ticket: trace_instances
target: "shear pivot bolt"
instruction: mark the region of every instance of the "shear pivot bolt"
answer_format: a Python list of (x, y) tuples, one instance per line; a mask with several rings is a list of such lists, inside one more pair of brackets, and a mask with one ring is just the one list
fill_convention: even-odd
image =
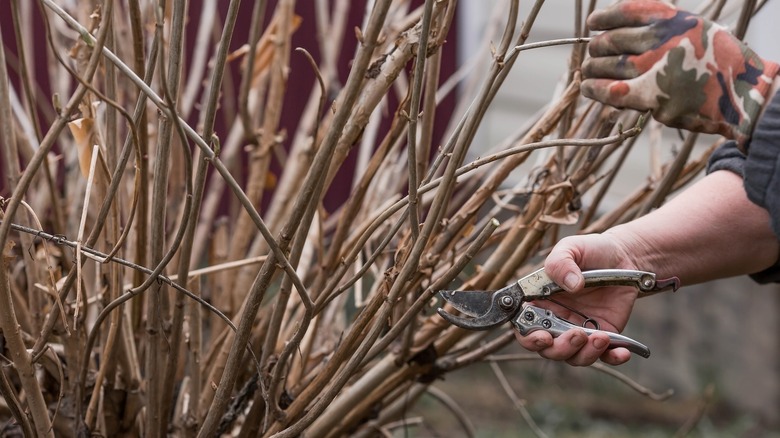
[(653, 277), (652, 279), (652, 276), (647, 275), (642, 277), (641, 282), (641, 289), (645, 290), (649, 290), (653, 288), (655, 285), (655, 281)]
[(499, 304), (503, 309), (507, 310), (511, 309), (514, 305), (514, 299), (510, 296), (504, 296), (500, 298)]

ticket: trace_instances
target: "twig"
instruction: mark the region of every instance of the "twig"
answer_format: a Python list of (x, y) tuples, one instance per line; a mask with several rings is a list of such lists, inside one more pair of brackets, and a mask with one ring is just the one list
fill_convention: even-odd
[(575, 44), (586, 43), (590, 42), (591, 38), (587, 37), (576, 37), (572, 38), (568, 38), (549, 40), (534, 43), (522, 44), (514, 47), (514, 50), (518, 51), (530, 50), (540, 48), (562, 45)]
[(384, 426), (378, 428), (378, 431), (382, 433), (384, 436), (391, 437), (393, 436), (392, 431), (395, 429), (406, 429), (410, 426), (415, 426), (424, 424), (424, 419), (421, 417), (415, 417), (411, 418), (406, 418), (385, 424)]
[[(393, 144), (400, 141), (404, 125), (399, 117), (394, 117), (394, 122), (389, 131), (375, 152), (358, 182), (353, 187), (352, 194), (341, 212), (331, 243), (330, 250), (325, 262), (325, 267), (320, 273), (313, 289), (319, 292), (316, 303), (317, 311), (321, 310), (323, 303), (332, 298), (331, 294), (346, 273), (348, 266), (352, 264), (366, 243), (369, 236), (366, 232), (358, 233), (359, 238), (347, 241), (348, 233), (364, 229), (364, 227), (356, 227), (354, 223), (362, 208), (371, 186), (382, 164), (388, 155)], [(402, 223), (397, 221), (387, 235), (387, 240), (396, 234)], [(372, 264), (375, 257), (385, 246), (384, 240), (370, 257)], [(350, 243), (351, 249), (345, 258), (342, 254), (342, 248)], [(365, 270), (361, 268), (353, 277), (356, 281), (358, 276), (362, 276)], [(382, 212), (387, 201), (376, 210)], [(372, 224), (379, 224), (378, 217)], [(343, 285), (336, 294), (343, 291)], [(390, 216), (384, 216), (383, 222)], [(368, 270), (368, 262), (364, 266)], [(350, 280), (347, 284), (355, 283)]]
[(475, 362), (479, 361), (506, 346), (516, 338), (511, 330), (507, 330), (498, 336), (490, 341), (481, 345), (477, 348), (454, 358), (444, 357), (438, 360), (437, 366), (444, 371), (448, 371), (461, 368)]
[[(84, 244), (91, 246), (96, 242), (104, 224), (112, 203), (113, 197), (118, 190), (121, 179), (120, 175), (123, 173), (130, 155), (131, 136), (128, 135), (121, 154), (119, 162), (111, 178), (111, 182), (105, 199), (95, 221), (95, 226)], [(33, 355), (36, 361), (43, 352), (47, 341), (54, 327), (59, 309), (54, 307), (46, 321), (40, 336), (33, 347)], [(47, 152), (52, 146), (59, 132), (65, 125), (67, 117), (61, 116), (55, 121), (53, 126), (42, 142), (36, 156), (43, 150)], [(76, 268), (71, 268), (61, 289), (60, 297), (61, 301), (66, 297), (76, 278)], [(141, 94), (135, 108), (133, 119), (138, 121), (145, 111), (145, 95)], [(88, 79), (95, 71), (91, 71), (90, 75), (79, 80), (80, 85), (79, 89), (82, 96), (89, 88), (85, 85)], [(35, 157), (27, 169), (20, 182), (27, 176), (31, 179), (35, 168), (33, 164)], [(81, 100), (76, 100), (74, 95), (65, 114), (72, 112)], [(158, 47), (156, 43), (150, 48), (150, 64), (154, 62)], [(152, 69), (150, 65), (146, 70), (144, 81), (151, 82)], [(93, 52), (93, 57), (97, 58), (98, 51)], [(47, 24), (47, 37), (51, 36)], [(2, 236), (3, 227), (0, 227), (0, 236)], [(8, 208), (10, 211), (13, 206), (13, 201)], [(6, 215), (8, 219), (12, 215)]]
[[(180, 82), (180, 73), (183, 54), (184, 30), (187, 13), (187, 5), (184, 1), (173, 4), (173, 15), (169, 40), (169, 64), (167, 73), (165, 56), (159, 56), (160, 81), (167, 106), (174, 115), (172, 119), (163, 122), (159, 136), (162, 142), (169, 143), (172, 139), (172, 127), (175, 129), (181, 144), (183, 157), (185, 197), (193, 199), (191, 210), (185, 208), (181, 217), (181, 227), (185, 229), (180, 248), (179, 283), (186, 288), (187, 284), (189, 264), (198, 215), (202, 198), (202, 188), (205, 183), (207, 166), (205, 162), (200, 163), (193, 182), (192, 169), (193, 161), (189, 145), (177, 112), (177, 107)], [(147, 416), (148, 430), (157, 429), (157, 433), (161, 435), (167, 433), (167, 426), (170, 410), (174, 403), (175, 374), (178, 369), (183, 335), (185, 306), (183, 295), (179, 294), (175, 300), (169, 337), (170, 346), (163, 343), (161, 338), (158, 347), (150, 343), (150, 353), (170, 353), (158, 389), (160, 393), (159, 401), (150, 404), (153, 410), (155, 404), (160, 406), (160, 412)], [(168, 310), (163, 306), (163, 316), (168, 317)], [(167, 302), (167, 294), (163, 294), (163, 303)], [(155, 38), (162, 38), (161, 33), (156, 33)], [(163, 192), (162, 199), (168, 196)], [(162, 19), (157, 21), (162, 25)]]
[[(369, 331), (368, 335), (364, 338), (361, 345), (356, 349), (342, 369), (333, 379), (333, 383), (322, 391), (321, 397), (312, 407), (297, 423), (280, 433), (284, 435), (294, 433), (301, 428), (306, 428), (321, 415), (326, 406), (331, 405), (332, 401), (341, 390), (343, 386), (365, 359), (380, 334), (384, 329), (384, 324), (375, 324)], [(386, 300), (384, 291), (375, 294), (371, 301), (366, 307), (347, 336), (353, 336), (356, 332), (364, 330), (367, 320), (377, 312), (381, 310), (376, 316), (377, 321), (385, 321), (392, 309), (400, 288), (411, 282), (411, 274), (408, 270), (409, 265), (408, 260), (415, 260), (418, 255), (414, 253), (417, 246), (424, 238), (428, 224), (425, 224), (420, 238), (412, 249), (398, 276), (393, 284), (386, 293)], [(347, 351), (347, 347), (342, 346), (338, 351), (343, 352)], [(332, 421), (335, 417), (331, 416), (328, 420)], [(343, 344), (349, 346), (348, 341)], [(348, 396), (341, 399), (348, 400)]]
[[(322, 120), (322, 113), (324, 110), (327, 97), (327, 90), (323, 76), (314, 59), (310, 53), (305, 48), (298, 47), (294, 50), (303, 54), (309, 63), (315, 75), (320, 91), (318, 104), (317, 105), (316, 120)], [(314, 139), (318, 138), (320, 124), (315, 124), (312, 136)]]
[[(674, 394), (673, 390), (669, 389), (662, 393), (657, 393), (642, 385), (626, 375), (615, 369), (597, 362), (591, 365), (591, 368), (595, 369), (612, 377), (625, 384), (637, 392), (655, 401), (662, 401), (666, 400)], [(485, 360), (493, 362), (512, 361), (539, 360), (543, 359), (538, 354), (532, 353), (526, 353), (524, 354), (513, 354), (493, 355), (485, 357)]]
[[(239, 268), (249, 265), (252, 265), (264, 262), (268, 256), (259, 256), (245, 259), (228, 262), (210, 266), (203, 268), (190, 271), (187, 274), (188, 279), (211, 274)], [(177, 273), (168, 277), (172, 281), (179, 281), (179, 276)]]
[(645, 214), (661, 205), (672, 190), (684, 167), (696, 143), (699, 134), (691, 132), (687, 134), (686, 138), (681, 149), (660, 183), (657, 186), (650, 197), (637, 213), (637, 217)]
[[(471, 244), (467, 247), (463, 253), (447, 271), (433, 283), (427, 287), (425, 293), (421, 294), (405, 313), (382, 339), (374, 345), (373, 349), (367, 356), (370, 360), (376, 355), (385, 350), (407, 324), (409, 320), (417, 315), (425, 304), (440, 290), (448, 284), (471, 262), (473, 258), (485, 244), (498, 227), (499, 223), (496, 219), (492, 219), (485, 226)], [(401, 360), (407, 360), (408, 358), (402, 356)]]
[(539, 149), (561, 146), (594, 147), (607, 145), (620, 142), (628, 138), (638, 135), (641, 131), (641, 127), (636, 126), (627, 130), (608, 137), (592, 139), (560, 139), (541, 141), (513, 147), (486, 157), (478, 159), (458, 169), (457, 175), (462, 176), (477, 168), (498, 160), (514, 155)]
[(13, 417), (20, 426), (25, 436), (35, 436), (29, 418), (28, 418), (14, 389), (8, 380), (5, 372), (4, 365), (0, 367), (0, 391)]
[[(331, 159), (340, 132), (346, 122), (350, 110), (358, 95), (359, 86), (370, 59), (389, 1), (383, 0), (374, 7), (375, 21), (366, 33), (365, 45), (358, 53), (353, 64), (353, 68), (346, 85), (342, 103), (337, 112), (330, 129), (314, 160), (309, 174), (304, 182), (301, 196), (297, 199), (293, 209), (295, 213), (291, 216), (283, 234), (292, 235), (288, 230), (296, 228), (308, 204), (321, 187), (320, 181)], [(229, 355), (221, 381), (199, 436), (210, 436), (214, 431), (225, 409), (229, 392), (233, 388), (236, 377), (235, 373), (241, 357), (235, 345), (242, 345), (246, 340), (265, 288), (270, 280), (277, 257), (274, 251), (274, 257), (270, 257), (263, 266), (254, 285), (247, 298), (249, 305), (244, 309), (234, 345)], [(304, 286), (295, 284), (300, 291), (305, 290)]]
[[(234, 332), (237, 328), (227, 316), (197, 295), (179, 285), (166, 276), (152, 270), (114, 256), (111, 261), (144, 273), (154, 280), (167, 284), (216, 315)], [(107, 305), (96, 318), (93, 328), (87, 341), (86, 355), (90, 356), (91, 347), (94, 343), (98, 329), (102, 322), (112, 310), (135, 296), (132, 289)], [(22, 232), (38, 236), (59, 245), (64, 245), (75, 249), (79, 247), (78, 242), (69, 240), (61, 236), (57, 236), (38, 230), (11, 223), (9, 228)], [(81, 245), (80, 251), (87, 255), (98, 258), (102, 261), (106, 260), (107, 255), (89, 247)], [(82, 377), (86, 372), (86, 366), (82, 370)], [(9, 221), (0, 221), (1, 224)], [(84, 377), (79, 381), (84, 382)]]
[(742, 5), (742, 7), (736, 28), (735, 29), (734, 33), (737, 38), (742, 39), (744, 38), (746, 33), (757, 4), (757, 0), (746, 0)]
[(525, 406), (526, 402), (518, 397), (512, 388), (498, 363), (494, 361), (490, 361), (490, 365), (500, 384), (512, 402), (516, 409), (521, 415), (533, 433), (540, 438), (548, 437), (547, 436), (536, 423)]
[[(297, 293), (304, 308), (304, 313), (295, 332), (280, 354), (274, 367), (268, 390), (271, 398), (265, 402), (278, 417), (284, 415), (278, 403), (282, 388), (281, 383), (287, 370), (287, 363), (293, 352), (298, 350), (300, 343), (308, 328), (314, 313), (314, 305), (307, 291), (302, 289), (297, 289)], [(292, 286), (290, 278), (286, 277), (283, 281), (279, 291), (266, 335), (263, 353), (263, 364), (267, 364), (267, 358), (274, 352), (283, 321)], [(280, 2), (278, 8), (283, 13), (279, 16), (284, 24), (279, 26), (280, 32), (287, 37), (280, 41), (279, 51), (287, 51), (287, 47), (290, 43), (289, 37), (291, 33), (288, 29), (292, 17), (293, 3), (287, 0)], [(308, 227), (300, 227), (291, 243), (290, 256), (291, 263), (298, 267), (308, 236)], [(317, 201), (309, 206), (301, 219), (303, 224), (311, 224), (317, 209)], [(288, 60), (281, 57), (278, 67), (279, 70), (285, 67)]]
[[(142, 177), (144, 165), (142, 146), (142, 136), (131, 115), (117, 102), (110, 98), (79, 76), (77, 72), (73, 70), (57, 51), (53, 50), (54, 55), (62, 67), (66, 70), (83, 86), (103, 102), (119, 112), (126, 119), (129, 132), (125, 148), (132, 144), (135, 155), (135, 163), (137, 167), (135, 175), (135, 188), (130, 209), (127, 216), (125, 229), (120, 237), (116, 240), (114, 248), (109, 252), (108, 260), (119, 251), (131, 230), (141, 195), (144, 185), (145, 178)], [(105, 198), (105, 206), (110, 205), (116, 193), (116, 185), (111, 184)], [(100, 231), (107, 215), (102, 210), (109, 211), (102, 207), (98, 217), (96, 229)], [(126, 152), (122, 152), (122, 159), (113, 164), (123, 169), (124, 165), (119, 163), (126, 162)], [(47, 39), (51, 47), (55, 46), (47, 27)], [(117, 172), (113, 176), (105, 175), (112, 181), (117, 178)], [(144, 254), (138, 255), (143, 262)], [(143, 126), (143, 117), (138, 123)], [(106, 160), (101, 159), (101, 165)], [(98, 232), (91, 235), (97, 236)], [(153, 50), (153, 54), (157, 51)], [(103, 169), (108, 174), (107, 170)]]
[(419, 117), (419, 112), (424, 74), (428, 48), (428, 38), (430, 33), (434, 2), (433, 0), (425, 0), (423, 16), (421, 20), (422, 27), (416, 56), (408, 118), (407, 144), (409, 216), (412, 241), (416, 241), (419, 235), (420, 214), (418, 210), (418, 179), (417, 168), (418, 164), (417, 155), (417, 124)]
[[(6, 58), (4, 48), (0, 48), (0, 72), (0, 142), (3, 146), (0, 151), (1, 162), (0, 169), (8, 184), (8, 189), (15, 191), (19, 179), (22, 173), (20, 162), (20, 153), (17, 142), (16, 128), (14, 120), (14, 114), (10, 96), (11, 87), (5, 62)], [(35, 293), (33, 286), (36, 271), (34, 257), (32, 253), (27, 254), (22, 252), (27, 299), (19, 301), (19, 306), (22, 311), (24, 301), (31, 312), (19, 312), (19, 321), (22, 325), (23, 330), (30, 331), (37, 330), (41, 324), (41, 310), (44, 304), (39, 294)], [(31, 242), (28, 236), (22, 236), (21, 244), (26, 247), (30, 246)], [(4, 243), (0, 240), (0, 251), (4, 250)], [(22, 222), (27, 224), (28, 220), (23, 217)], [(19, 27), (18, 23), (15, 23), (15, 28)], [(29, 317), (32, 312), (33, 318)]]
[[(373, 359), (381, 352), (386, 350), (387, 346), (397, 337), (408, 324), (409, 320), (417, 315), (421, 309), (435, 293), (447, 284), (470, 262), (472, 258), (485, 243), (492, 233), (498, 227), (498, 222), (494, 220), (489, 223), (479, 234), (475, 240), (453, 266), (449, 268), (445, 274), (427, 288), (425, 293), (420, 295), (415, 302), (389, 332), (380, 341), (364, 344), (373, 347), (365, 355), (363, 359), (364, 364)], [(328, 418), (319, 418), (316, 427), (320, 430), (327, 430), (333, 426), (333, 422), (343, 417), (355, 402), (355, 398), (359, 398), (363, 396), (357, 389), (357, 382), (351, 389), (330, 404)], [(404, 362), (409, 358), (403, 357), (395, 359), (389, 356), (383, 359), (387, 370), (393, 363)], [(381, 370), (374, 366), (375, 375), (381, 376)], [(372, 387), (370, 380), (365, 386)]]
[[(33, 425), (38, 436), (44, 436), (53, 437), (50, 419), (47, 412), (46, 403), (35, 375), (35, 370), (31, 361), (31, 357), (21, 336), (19, 325), (13, 312), (14, 304), (11, 298), (9, 278), (6, 274), (9, 270), (11, 254), (7, 253), (11, 245), (6, 246), (5, 239), (0, 239), (2, 244), (0, 256), (0, 310), (0, 322), (6, 342), (6, 346), (14, 359), (13, 363), (17, 371), (27, 398), (27, 403), (32, 415)], [(3, 229), (10, 229), (10, 225), (3, 220)], [(3, 60), (0, 55), (0, 66)], [(4, 50), (0, 48), (0, 54)]]
[[(346, 291), (362, 278), (397, 235), (406, 220), (408, 210), (404, 210), (402, 214), (390, 228), (371, 254), (353, 276), (348, 280), (339, 286), (338, 283), (346, 272), (348, 266), (352, 265), (357, 258), (363, 246), (368, 239), (377, 228), (381, 224), (396, 211), (392, 207), (387, 209), (371, 223), (371, 226), (363, 233), (358, 241), (358, 245), (353, 246), (353, 249), (345, 259), (345, 263), (341, 264), (341, 269), (332, 277), (322, 294), (318, 298), (316, 305), (317, 313), (323, 309), (332, 299)], [(398, 205), (397, 201), (393, 206)]]
[(249, 33), (249, 49), (247, 54), (245, 67), (242, 74), (239, 90), (238, 110), (241, 122), (243, 126), (245, 137), (256, 143), (256, 134), (249, 111), (249, 95), (254, 76), (256, 49), (261, 33), (260, 31), (264, 21), (265, 11), (267, 2), (265, 0), (255, 1), (253, 9)]
[(642, 394), (655, 401), (662, 401), (667, 399), (674, 394), (674, 389), (668, 389), (662, 393), (658, 393), (653, 391), (613, 368), (597, 362), (591, 365), (591, 367), (599, 371), (617, 379), (639, 393)]
[(195, 37), (194, 50), (187, 74), (187, 82), (181, 97), (181, 114), (187, 119), (194, 105), (197, 93), (201, 87), (205, 70), (208, 50), (211, 46), (210, 42), (213, 20), (216, 13), (217, 2), (206, 1), (201, 4), (200, 19), (197, 27), (197, 36)]
[(467, 437), (477, 437), (477, 432), (473, 424), (470, 420), (466, 412), (446, 393), (435, 386), (431, 385), (426, 389), (426, 393), (430, 395), (444, 405), (451, 412), (463, 429)]
[[(171, 354), (168, 338), (170, 334), (170, 328), (166, 322), (170, 318), (171, 304), (167, 288), (160, 284), (155, 293), (146, 299), (145, 337), (148, 350), (145, 359), (144, 368), (147, 372), (146, 381), (146, 394), (149, 404), (145, 419), (145, 428), (152, 436), (162, 434), (162, 426), (165, 422), (167, 406), (163, 406), (165, 396), (163, 387), (166, 367), (172, 362), (165, 361), (166, 365), (161, 372), (148, 372), (163, 363), (163, 357)], [(173, 121), (173, 117), (161, 120), (158, 144), (155, 150), (152, 173), (154, 176), (151, 194), (150, 246), (149, 262), (155, 266), (160, 266), (165, 254), (168, 219), (168, 189)], [(157, 1), (155, 8), (155, 27), (154, 38), (159, 46), (166, 47), (162, 34), (164, 26), (163, 18), (164, 2)], [(178, 78), (178, 71), (171, 70), (167, 76), (164, 67), (165, 50), (161, 50), (156, 59), (164, 93), (173, 75)], [(181, 28), (177, 33), (176, 26), (172, 26), (171, 41), (168, 45), (172, 57), (181, 52)], [(185, 230), (190, 217), (190, 211), (183, 211), (178, 234)], [(183, 9), (184, 2), (177, 2), (176, 11)], [(175, 106), (167, 109), (177, 117)], [(151, 285), (148, 280), (139, 287)], [(179, 37), (177, 42), (175, 38), (174, 31)]]
[[(531, 143), (510, 148), (484, 158), (478, 159), (457, 169), (456, 176), (462, 176), (480, 167), (501, 159), (543, 148), (559, 146), (580, 146), (584, 147), (604, 145), (614, 143), (638, 134), (642, 130), (638, 127), (634, 127), (619, 134), (601, 139), (589, 139), (585, 140), (569, 139), (550, 140)], [(408, 202), (408, 197), (404, 197), (388, 208), (374, 220), (371, 226), (367, 228), (354, 248), (362, 248), (369, 236), (391, 215), (403, 208)], [(444, 179), (439, 177), (421, 186), (418, 192), (425, 193), (439, 186)], [(342, 292), (357, 280), (369, 266), (365, 266), (353, 279), (341, 286), (336, 294)], [(346, 265), (350, 264), (358, 253), (354, 251), (351, 255), (346, 258)], [(367, 264), (373, 262), (373, 257)], [(320, 308), (321, 304), (317, 303)]]
[(683, 438), (689, 436), (696, 426), (701, 420), (707, 412), (714, 400), (715, 392), (715, 385), (711, 383), (705, 387), (704, 392), (695, 412), (675, 433), (675, 438)]
[[(286, 273), (292, 277), (295, 285), (303, 289), (302, 283), (287, 258), (281, 250), (256, 209), (225, 166), (216, 156), (202, 136), (184, 121), (180, 119), (180, 123), (189, 138), (194, 141), (201, 151), (225, 180), (231, 190), (238, 198), (241, 204), (249, 213), (253, 221), (258, 228), (272, 250), (277, 261), (281, 263)], [(175, 114), (171, 114), (161, 98), (123, 62), (112, 52), (104, 47), (101, 53), (136, 85), (140, 88), (147, 97), (168, 117), (175, 117)], [(44, 4), (60, 16), (70, 26), (78, 31), (82, 38), (94, 45), (94, 39), (87, 30), (61, 8), (51, 0), (41, 0)], [(218, 91), (210, 93), (216, 98)], [(9, 206), (13, 206), (13, 201)], [(214, 116), (209, 117), (213, 120)]]
[[(13, 17), (14, 31), (20, 68), (19, 69), (19, 77), (22, 83), (22, 87), (24, 91), (25, 105), (33, 127), (36, 141), (40, 141), (43, 137), (39, 113), (39, 109), (35, 104), (35, 94), (36, 90), (33, 83), (28, 62), (32, 64), (32, 59), (27, 51), (25, 42), (31, 41), (31, 38), (25, 38), (23, 35), (24, 26), (21, 21), (19, 0), (13, 0), (11, 3), (11, 12)], [(53, 226), (57, 233), (64, 231), (64, 221), (61, 206), (61, 201), (55, 188), (55, 182), (50, 167), (51, 163), (47, 155), (45, 165), (43, 166), (46, 183), (47, 184), (52, 205)]]
[(84, 197), (82, 212), (80, 219), (77, 239), (76, 258), (76, 265), (77, 271), (76, 275), (77, 285), (77, 291), (73, 323), (74, 329), (78, 329), (78, 321), (81, 305), (86, 306), (86, 301), (83, 296), (82, 286), (83, 282), (81, 271), (82, 262), (81, 261), (81, 246), (83, 241), (86, 222), (87, 213), (90, 203), (90, 195), (94, 179), (94, 173), (100, 150), (97, 144), (92, 147), (91, 159)]
[[(139, 124), (138, 137), (138, 154), (136, 158), (137, 173), (139, 180), (134, 196), (138, 201), (137, 210), (140, 217), (147, 218), (149, 213), (149, 182), (147, 177), (149, 173), (149, 162), (144, 157), (148, 156), (148, 141), (149, 135), (147, 127), (148, 119), (145, 109), (146, 95), (139, 91), (133, 119)], [(145, 83), (151, 83), (159, 45), (159, 39), (153, 39), (149, 52), (148, 66), (145, 65), (144, 59), (145, 53), (143, 27), (140, 4), (140, 0), (128, 0), (129, 25), (133, 43), (133, 68)], [(148, 221), (142, 220), (136, 223), (135, 231), (136, 235), (135, 244), (136, 248), (145, 248), (148, 241)], [(132, 310), (131, 318), (133, 327), (141, 327), (141, 305), (136, 305)], [(145, 267), (148, 263), (148, 251), (140, 251), (137, 255), (137, 262)], [(139, 271), (134, 271), (133, 285), (139, 285), (144, 281)], [(136, 126), (131, 121), (130, 126)], [(126, 345), (132, 345), (128, 341)], [(132, 227), (127, 227), (128, 231)]]
[[(66, 333), (69, 335), (71, 334), (70, 329), (65, 316), (66, 314), (62, 301), (57, 292), (57, 288), (55, 276), (51, 262), (52, 258), (49, 253), (47, 245), (45, 244), (42, 246), (49, 276), (49, 280), (48, 289), (61, 313), (61, 320)], [(29, 213), (38, 229), (42, 229), (43, 227), (38, 217), (30, 205), (26, 202), (22, 200), (21, 204)]]

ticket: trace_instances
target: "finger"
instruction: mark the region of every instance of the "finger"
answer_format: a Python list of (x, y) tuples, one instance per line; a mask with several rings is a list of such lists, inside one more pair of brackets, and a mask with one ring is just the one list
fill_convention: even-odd
[(644, 53), (657, 47), (659, 41), (657, 37), (650, 27), (646, 26), (639, 27), (624, 27), (611, 30), (593, 37), (588, 45), (588, 50), (590, 55), (596, 57), (603, 56), (622, 55), (626, 54), (633, 55)]
[(587, 22), (589, 29), (594, 30), (607, 30), (622, 27), (633, 27), (646, 25), (662, 19), (672, 18), (677, 13), (677, 9), (663, 2), (654, 0), (638, 0), (621, 2), (604, 9), (598, 10), (589, 15)]
[(622, 80), (633, 79), (641, 74), (630, 59), (624, 56), (606, 56), (608, 57), (589, 58), (584, 61), (582, 67), (583, 77), (587, 79), (609, 79)]
[(613, 349), (609, 349), (604, 352), (600, 358), (602, 362), (615, 366), (621, 365), (627, 362), (631, 359), (631, 352), (624, 348), (615, 348)]
[(552, 335), (548, 332), (540, 330), (524, 336), (517, 332), (515, 332), (515, 337), (522, 347), (529, 351), (536, 352), (551, 347), (554, 342)]
[(658, 110), (653, 112), (653, 117), (664, 125), (674, 128), (683, 129), (695, 132), (703, 133), (720, 134), (727, 138), (734, 138), (733, 125), (722, 119), (708, 117), (703, 114), (697, 113), (691, 110), (684, 112), (685, 108), (676, 108), (670, 105), (660, 107)]
[(555, 283), (559, 284), (566, 290), (570, 292), (581, 290), (584, 286), (584, 278), (578, 263), (581, 253), (579, 249), (576, 245), (570, 243), (572, 239), (562, 239), (553, 249), (547, 257), (544, 266), (545, 271)]
[[(546, 258), (544, 264), (545, 272), (557, 283), (563, 285), (565, 289), (571, 292), (581, 289), (584, 284), (584, 278), (582, 278), (582, 270), (591, 269), (612, 268), (617, 267), (624, 257), (615, 253), (620, 247), (609, 234), (587, 234), (566, 237), (562, 239), (555, 245)], [(571, 272), (579, 278), (577, 284), (567, 288), (567, 277)], [(583, 82), (592, 83), (597, 83), (601, 81), (605, 84), (619, 83), (619, 81), (589, 79)]]
[(586, 343), (576, 353), (566, 360), (567, 363), (573, 366), (587, 366), (591, 365), (598, 360), (603, 355), (609, 346), (609, 338), (607, 334), (603, 333), (592, 333), (588, 338)]
[(537, 351), (541, 356), (550, 360), (563, 361), (568, 360), (579, 352), (588, 342), (588, 336), (582, 329), (573, 329), (565, 332), (554, 340), (553, 344), (549, 347)]
[(618, 108), (628, 108), (640, 111), (652, 110), (656, 108), (658, 104), (656, 99), (657, 95), (657, 86), (645, 86), (645, 83), (637, 80), (625, 80), (625, 81), (606, 79), (587, 79), (582, 82), (581, 87), (582, 94), (587, 97)]

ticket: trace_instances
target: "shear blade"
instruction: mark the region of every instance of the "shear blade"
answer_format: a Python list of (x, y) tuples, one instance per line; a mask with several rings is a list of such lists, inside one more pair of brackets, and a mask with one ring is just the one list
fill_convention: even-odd
[[(465, 315), (470, 316), (467, 318), (453, 315), (440, 308), (438, 312), (445, 320), (459, 327), (474, 330), (487, 330), (498, 326), (510, 320), (520, 308), (522, 301), (522, 292), (517, 286), (509, 286), (494, 292), (482, 291), (444, 291), (440, 292), (443, 298), (457, 310)], [(504, 302), (508, 299), (509, 303)]]
[(437, 309), (437, 311), (440, 316), (451, 324), (464, 329), (475, 330), (488, 330), (503, 324), (510, 318), (507, 317), (499, 317), (494, 313), (489, 312), (486, 314), (474, 317), (464, 317), (453, 315), (441, 308)]
[(454, 308), (460, 312), (471, 317), (475, 317), (486, 314), (490, 310), (492, 299), (492, 291), (482, 291), (446, 290), (439, 292), (443, 299), (449, 303)]

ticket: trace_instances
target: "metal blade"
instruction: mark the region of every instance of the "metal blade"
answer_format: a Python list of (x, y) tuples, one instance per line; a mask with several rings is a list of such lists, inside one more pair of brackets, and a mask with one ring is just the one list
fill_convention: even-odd
[(472, 330), (487, 330), (500, 325), (506, 322), (508, 318), (495, 319), (494, 314), (490, 314), (490, 313), (472, 318), (464, 317), (453, 315), (441, 308), (437, 309), (437, 311), (440, 316), (450, 323), (460, 328)]
[(445, 290), (439, 292), (443, 299), (460, 312), (466, 315), (473, 317), (484, 315), (490, 309), (493, 291), (477, 291), (455, 290)]
[(510, 320), (521, 307), (523, 300), (522, 292), (516, 283), (493, 292), (483, 291), (440, 291), (441, 296), (457, 310), (470, 318), (455, 316), (440, 308), (437, 312), (445, 319), (458, 327), (474, 330), (486, 330), (500, 325)]

